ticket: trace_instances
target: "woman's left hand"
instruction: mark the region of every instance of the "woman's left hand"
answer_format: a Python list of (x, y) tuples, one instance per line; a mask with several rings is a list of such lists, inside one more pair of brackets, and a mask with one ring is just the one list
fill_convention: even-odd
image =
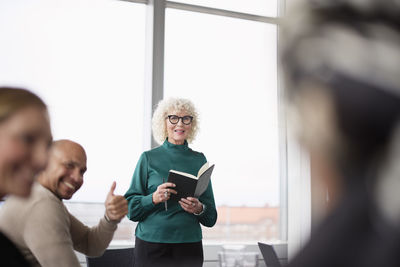
[(198, 214), (202, 212), (203, 208), (203, 206), (201, 202), (196, 198), (190, 197), (186, 197), (188, 198), (181, 198), (181, 201), (180, 199), (179, 203), (184, 210), (189, 213), (194, 213)]

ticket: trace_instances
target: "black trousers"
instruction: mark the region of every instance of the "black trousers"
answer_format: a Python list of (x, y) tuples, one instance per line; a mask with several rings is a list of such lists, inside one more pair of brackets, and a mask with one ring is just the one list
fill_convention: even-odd
[(137, 267), (199, 267), (203, 266), (203, 253), (202, 242), (188, 243), (155, 243), (142, 240), (136, 237), (135, 241), (134, 258), (134, 266)]

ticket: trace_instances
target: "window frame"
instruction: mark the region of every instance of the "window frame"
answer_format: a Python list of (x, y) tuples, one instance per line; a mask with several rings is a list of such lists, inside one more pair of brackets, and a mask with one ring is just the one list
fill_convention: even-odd
[[(269, 24), (273, 24), (277, 26), (277, 51), (279, 56), (279, 43), (281, 34), (279, 24), (279, 18), (283, 16), (286, 4), (286, 0), (278, 0), (278, 17), (270, 17), (238, 12), (189, 4), (163, 0), (119, 0), (129, 2), (146, 4), (147, 8), (146, 23), (146, 38), (145, 77), (144, 136), (143, 149), (146, 150), (156, 147), (157, 144), (152, 137), (151, 130), (151, 117), (155, 107), (158, 102), (163, 99), (164, 93), (163, 83), (164, 75), (164, 60), (165, 12), (166, 8), (170, 8), (193, 12), (209, 14), (247, 20), (256, 21)], [(291, 227), (297, 229), (288, 223), (288, 213), (289, 209), (288, 186), (289, 175), (306, 181), (304, 184), (309, 180), (308, 173), (304, 171), (298, 175), (299, 171), (306, 169), (308, 165), (307, 159), (307, 155), (299, 154), (297, 145), (288, 139), (287, 130), (288, 128), (285, 109), (285, 99), (284, 85), (281, 67), (277, 61), (278, 69), (277, 75), (278, 105), (279, 149), (280, 167), (279, 165), (280, 177), (280, 235), (282, 243), (274, 245), (277, 252), (278, 256), (283, 263), (287, 262), (288, 256), (288, 233), (294, 233), (288, 228)], [(218, 260), (217, 252), (222, 249), (222, 244), (210, 245), (204, 245), (205, 262), (205, 266), (213, 266)], [(259, 252), (257, 245), (250, 244), (246, 244), (246, 250)], [(307, 210), (307, 199), (302, 201), (305, 210)], [(289, 159), (295, 163), (289, 171)], [(295, 199), (289, 202), (297, 206)], [(261, 258), (259, 266), (265, 266)], [(294, 237), (299, 232), (295, 230), (296, 234), (293, 234)], [(305, 157), (303, 161), (301, 157)]]

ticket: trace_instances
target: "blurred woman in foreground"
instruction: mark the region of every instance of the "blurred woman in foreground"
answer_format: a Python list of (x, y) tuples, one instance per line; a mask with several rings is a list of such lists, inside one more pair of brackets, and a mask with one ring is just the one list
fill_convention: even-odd
[[(47, 108), (44, 102), (36, 95), (24, 89), (0, 87), (0, 198), (3, 199), (6, 195), (11, 194), (23, 197), (29, 196), (34, 179), (36, 174), (42, 170), (47, 165), (48, 151), (52, 139)], [(28, 264), (18, 250), (10, 240), (0, 232), (0, 246), (2, 249), (2, 257), (1, 261), (3, 266), (28, 266)]]
[(287, 77), (288, 98), (299, 127), (300, 139), (309, 151), (317, 169), (316, 178), (335, 186), (336, 200), (332, 205), (332, 209), (319, 226), (313, 231), (310, 241), (288, 266), (320, 267), (339, 266), (400, 266), (400, 196), (398, 192), (400, 185), (400, 3), (394, 0), (368, 1), (349, 0), (345, 1), (325, 0), (308, 1), (289, 15), (284, 27), (284, 45), (282, 59)]

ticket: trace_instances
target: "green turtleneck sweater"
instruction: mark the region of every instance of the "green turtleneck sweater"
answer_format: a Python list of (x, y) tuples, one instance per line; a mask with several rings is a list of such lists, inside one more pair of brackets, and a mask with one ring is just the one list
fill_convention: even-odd
[(199, 197), (199, 201), (205, 205), (205, 211), (200, 215), (195, 215), (184, 211), (177, 201), (168, 200), (168, 210), (165, 212), (164, 203), (154, 205), (152, 201), (152, 195), (156, 190), (159, 185), (163, 183), (163, 178), (166, 180), (171, 169), (197, 175), (200, 168), (206, 161), (204, 154), (194, 151), (188, 147), (187, 141), (182, 145), (175, 145), (170, 143), (166, 140), (162, 145), (149, 151), (142, 153), (134, 172), (129, 190), (126, 192), (125, 197), (128, 201), (129, 212), (127, 216), (130, 220), (139, 222), (135, 232), (136, 236), (144, 241), (166, 243), (184, 243), (201, 241), (202, 235), (200, 224), (211, 228), (215, 223), (217, 219), (217, 215), (212, 188), (211, 180), (206, 191)]

